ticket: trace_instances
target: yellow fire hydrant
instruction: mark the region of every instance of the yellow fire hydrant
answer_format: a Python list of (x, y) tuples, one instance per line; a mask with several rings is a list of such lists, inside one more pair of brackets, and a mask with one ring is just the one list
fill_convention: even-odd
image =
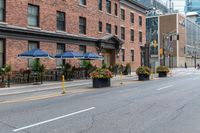
[(65, 78), (63, 74), (61, 78), (62, 86), (62, 94), (65, 94), (66, 93), (65, 88), (64, 84), (65, 86)]

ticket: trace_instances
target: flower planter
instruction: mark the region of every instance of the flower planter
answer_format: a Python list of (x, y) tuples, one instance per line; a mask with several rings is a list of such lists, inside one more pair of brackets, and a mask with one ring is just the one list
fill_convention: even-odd
[(167, 73), (165, 72), (159, 72), (158, 75), (159, 73), (159, 77), (167, 77)]
[(151, 79), (148, 77), (150, 76), (145, 74), (141, 74), (139, 75), (138, 76), (138, 80), (141, 81), (145, 81)]
[(110, 78), (93, 78), (93, 88), (99, 88), (106, 87), (110, 87), (111, 85)]

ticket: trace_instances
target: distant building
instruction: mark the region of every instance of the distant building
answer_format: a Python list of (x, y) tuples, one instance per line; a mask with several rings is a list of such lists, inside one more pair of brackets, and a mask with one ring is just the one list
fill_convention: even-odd
[(168, 8), (167, 7), (164, 3), (162, 3), (158, 0), (135, 0), (137, 1), (148, 8), (149, 9), (149, 13), (148, 11), (147, 16), (153, 16), (165, 14), (169, 12)]
[[(192, 13), (196, 12), (198, 15), (196, 19), (196, 21), (199, 25), (200, 23), (200, 1), (198, 0), (186, 0), (185, 13), (188, 14), (189, 12), (189, 15), (191, 11)], [(188, 15), (186, 16), (189, 18), (192, 16)]]
[(199, 39), (200, 33), (200, 26), (195, 22), (177, 13), (172, 13), (174, 14), (171, 14), (156, 16), (147, 17), (146, 20), (147, 36), (146, 38), (150, 48), (150, 63), (153, 68), (159, 65), (164, 65), (168, 66), (172, 68), (177, 67), (184, 67), (184, 66), (186, 62), (188, 67), (194, 67), (196, 62), (196, 64), (200, 62), (200, 37)]

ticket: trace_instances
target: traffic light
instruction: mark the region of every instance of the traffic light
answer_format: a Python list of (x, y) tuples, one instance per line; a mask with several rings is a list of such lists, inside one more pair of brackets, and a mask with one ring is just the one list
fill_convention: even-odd
[(170, 37), (170, 41), (172, 41), (172, 34)]
[(177, 40), (179, 40), (179, 33), (177, 36)]

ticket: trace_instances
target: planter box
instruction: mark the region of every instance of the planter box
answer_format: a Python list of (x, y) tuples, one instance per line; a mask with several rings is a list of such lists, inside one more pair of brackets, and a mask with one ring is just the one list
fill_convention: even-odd
[(111, 85), (110, 78), (93, 78), (93, 88), (99, 88), (106, 87), (110, 87)]
[(145, 81), (151, 79), (149, 78), (150, 76), (149, 75), (141, 74), (139, 75), (138, 76), (138, 80), (141, 81)]
[(167, 73), (165, 72), (159, 72), (158, 75), (159, 73), (159, 77), (167, 77)]

